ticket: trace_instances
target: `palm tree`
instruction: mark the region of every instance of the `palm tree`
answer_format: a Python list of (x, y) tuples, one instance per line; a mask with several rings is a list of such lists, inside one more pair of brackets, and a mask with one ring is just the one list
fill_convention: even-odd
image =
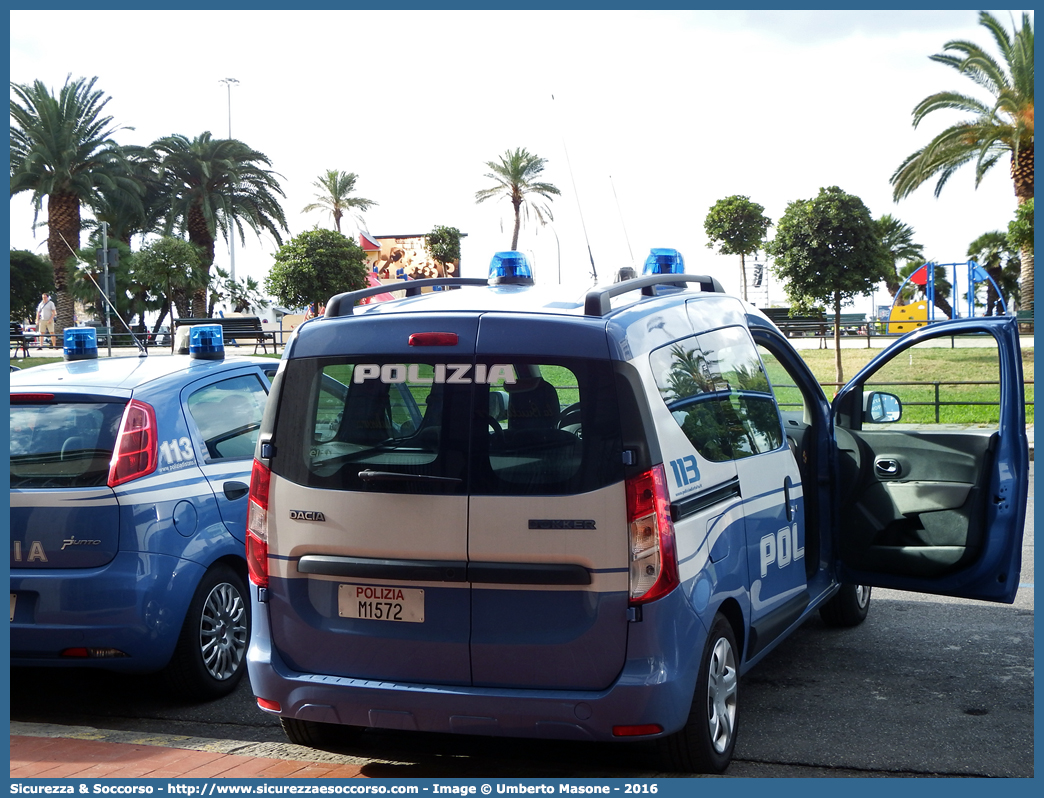
[(898, 261), (918, 261), (918, 266), (924, 262), (923, 245), (913, 242), (914, 228), (887, 214), (875, 221), (884, 247), (891, 265), (891, 276), (885, 278), (885, 283), (890, 295), (894, 298), (899, 289), (901, 281), (898, 270)]
[(270, 232), (278, 245), (282, 244), (280, 231), (288, 231), (284, 214), (276, 196), (285, 197), (274, 172), (265, 168), (271, 166), (269, 158), (236, 139), (214, 139), (209, 131), (192, 140), (182, 135), (167, 136), (152, 143), (154, 166), (163, 184), (169, 208), (164, 230), (168, 235), (176, 228), (185, 232), (189, 241), (200, 249), (206, 284), (193, 290), (191, 313), (200, 318), (207, 312), (207, 289), (215, 254), (215, 241), (218, 235), (230, 236), (234, 225), (245, 242), (244, 223), (260, 236), (262, 231)]
[(346, 211), (353, 211), (358, 219), (361, 214), (379, 203), (365, 198), (348, 196), (354, 191), (357, 178), (355, 173), (340, 172), (336, 170), (328, 170), (312, 184), (321, 191), (315, 195), (316, 201), (304, 207), (303, 212), (307, 213), (318, 210), (328, 210), (334, 219), (336, 232), (341, 232), (341, 221)]
[(107, 238), (121, 241), (130, 247), (133, 235), (140, 235), (143, 239), (147, 234), (161, 231), (163, 219), (167, 212), (166, 191), (154, 169), (154, 155), (148, 147), (126, 146), (121, 148), (126, 160), (119, 166), (124, 176), (138, 185), (138, 193), (134, 196), (128, 197), (125, 192), (99, 188), (92, 205), (94, 220), (84, 220), (84, 228), (93, 232), (100, 230), (102, 221), (108, 224)]
[[(1010, 298), (1018, 294), (1017, 280), (1020, 263), (1019, 253), (1012, 248), (1005, 233), (1001, 231), (993, 231), (984, 234), (970, 244), (967, 251), (968, 257), (978, 263), (995, 282), (1004, 296)], [(987, 280), (987, 294), (985, 316), (1001, 315), (1001, 302), (993, 283)]]
[(54, 269), (58, 330), (71, 325), (73, 320), (73, 298), (67, 289), (69, 277), (66, 265), (80, 247), (81, 205), (93, 206), (99, 190), (119, 194), (133, 206), (139, 188), (122, 167), (123, 156), (112, 135), (123, 127), (112, 125), (113, 118), (102, 113), (110, 98), (94, 88), (97, 78), (71, 80), (71, 74), (56, 97), (39, 79), (31, 84), (10, 83), (15, 98), (10, 101), (11, 131), (10, 165), (11, 179), (11, 196), (24, 191), (31, 192), (35, 212), (34, 226), (46, 197), (47, 204), (48, 254)]
[(525, 148), (518, 148), (513, 151), (507, 149), (498, 162), (490, 161), (485, 164), (491, 171), (484, 176), (494, 181), (498, 185), (476, 192), (476, 202), (480, 203), (488, 199), (500, 197), (510, 199), (514, 213), (514, 225), (511, 246), (512, 251), (517, 248), (522, 212), (528, 216), (530, 208), (542, 225), (546, 217), (553, 222), (553, 217), (548, 206), (538, 201), (527, 199), (527, 195), (536, 195), (550, 201), (561, 193), (553, 184), (537, 181), (544, 168), (547, 160), (530, 153)]
[[(1022, 15), (1022, 27), (1011, 35), (994, 16), (983, 10), (978, 20), (991, 34), (1002, 56), (999, 62), (976, 43), (962, 40), (949, 41), (944, 47), (947, 52), (931, 56), (931, 60), (950, 66), (988, 91), (991, 96), (989, 103), (958, 92), (940, 92), (923, 99), (913, 110), (914, 127), (932, 111), (948, 109), (966, 112), (971, 116), (939, 133), (928, 145), (909, 156), (892, 175), (893, 196), (896, 201), (910, 194), (926, 181), (938, 176), (935, 192), (937, 197), (951, 175), (963, 165), (975, 160), (976, 188), (986, 173), (1004, 156), (1010, 156), (1010, 171), (1018, 204), (1033, 198), (1033, 174), (1034, 42), (1032, 24), (1027, 13)], [(1033, 253), (1025, 250), (1022, 255), (1022, 302), (1025, 309), (1033, 309)]]
[(266, 296), (261, 290), (260, 284), (254, 278), (247, 276), (242, 280), (234, 280), (230, 277), (230, 273), (219, 267), (215, 269), (218, 279), (211, 282), (210, 287), (210, 301), (208, 307), (208, 314), (213, 316), (213, 307), (218, 301), (225, 300), (231, 308), (233, 313), (241, 313), (248, 312), (253, 306), (261, 306), (265, 304)]

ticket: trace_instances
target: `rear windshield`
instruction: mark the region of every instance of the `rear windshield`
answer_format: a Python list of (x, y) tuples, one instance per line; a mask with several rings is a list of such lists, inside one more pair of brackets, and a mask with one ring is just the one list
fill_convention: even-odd
[(369, 355), (363, 360), (301, 359), (287, 362), (274, 439), (276, 454), (272, 461), (273, 471), (298, 484), (329, 489), (404, 493), (518, 495), (579, 493), (622, 479), (620, 422), (611, 368), (607, 362), (570, 359), (548, 362), (490, 359), (474, 363), (376, 361)]
[(10, 488), (98, 487), (106, 484), (114, 446), (124, 406), (122, 402), (110, 403), (13, 404), (10, 409)]

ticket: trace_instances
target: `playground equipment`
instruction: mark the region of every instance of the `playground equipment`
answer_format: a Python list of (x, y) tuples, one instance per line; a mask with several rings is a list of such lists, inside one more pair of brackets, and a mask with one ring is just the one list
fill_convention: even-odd
[[(999, 298), (1005, 315), (1008, 311), (1003, 296), (997, 284), (977, 262), (970, 260), (966, 262), (940, 264), (933, 262), (926, 263), (912, 273), (899, 288), (890, 310), (888, 328), (888, 333), (903, 333), (935, 321), (935, 269), (953, 267), (953, 290), (955, 297), (957, 292), (958, 267), (965, 267), (967, 278), (967, 318), (975, 317), (975, 292), (980, 283), (988, 281), (992, 284)], [(905, 287), (909, 283), (919, 286), (925, 291), (925, 299), (906, 305), (897, 304)], [(958, 304), (954, 302), (955, 317), (959, 317)]]

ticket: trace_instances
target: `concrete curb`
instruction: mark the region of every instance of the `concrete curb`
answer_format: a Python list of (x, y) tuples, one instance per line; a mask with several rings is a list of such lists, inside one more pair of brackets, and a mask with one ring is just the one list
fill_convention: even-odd
[(289, 743), (255, 742), (215, 739), (180, 735), (97, 729), (92, 727), (12, 721), (10, 725), (10, 736), (56, 738), (151, 746), (269, 759), (340, 764), (363, 765), (374, 763), (399, 764), (393, 760), (380, 760), (332, 753)]

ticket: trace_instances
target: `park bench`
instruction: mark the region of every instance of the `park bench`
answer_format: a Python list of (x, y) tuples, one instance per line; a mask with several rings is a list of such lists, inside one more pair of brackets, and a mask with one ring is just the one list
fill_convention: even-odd
[[(863, 329), (866, 325), (866, 317), (865, 313), (852, 313), (840, 313), (840, 326), (842, 335), (864, 335), (869, 334)], [(833, 313), (826, 316), (831, 333), (833, 329), (834, 319)]]
[(275, 352), (276, 344), (274, 334), (263, 329), (261, 319), (255, 316), (230, 316), (211, 318), (183, 318), (174, 320), (175, 328), (199, 325), (221, 325), (224, 343), (239, 346), (238, 339), (255, 340), (254, 354), (260, 345), (267, 355), (267, 343), (271, 342)]
[(20, 349), (24, 352), (25, 356), (29, 358), (28, 340), (23, 331), (21, 324), (15, 322), (11, 322), (10, 339), (10, 344), (12, 348), (12, 355), (16, 357)]
[(822, 311), (818, 311), (811, 314), (791, 316), (789, 308), (762, 308), (761, 310), (769, 317), (786, 337), (799, 337), (807, 335), (825, 337), (828, 329), (828, 320)]
[(1017, 322), (1020, 331), (1033, 332), (1034, 324), (1034, 312), (1031, 310), (1019, 310), (1017, 313)]

